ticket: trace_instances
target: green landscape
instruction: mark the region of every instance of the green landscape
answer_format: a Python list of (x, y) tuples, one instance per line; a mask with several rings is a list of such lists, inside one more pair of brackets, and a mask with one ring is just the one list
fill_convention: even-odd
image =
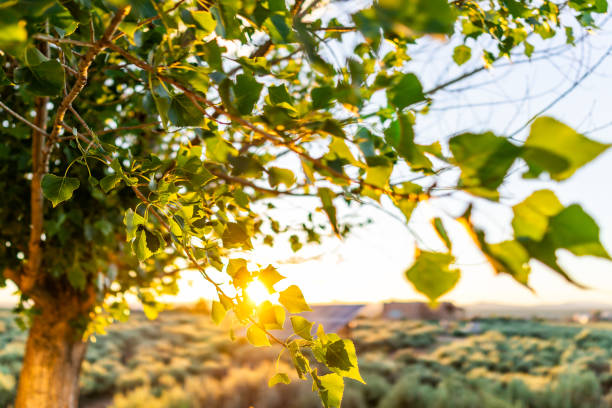
[[(612, 323), (596, 323), (581, 325), (550, 321), (503, 318), (484, 318), (441, 325), (433, 321), (388, 321), (377, 319), (358, 319), (353, 322), (352, 337), (358, 350), (360, 370), (367, 384), (347, 380), (342, 407), (355, 408), (445, 407), (558, 408), (612, 407)], [(250, 406), (272, 408), (317, 408), (320, 402), (307, 383), (296, 381), (298, 375), (291, 375), (293, 382), (268, 388), (268, 381), (278, 369), (294, 374), (286, 354), (277, 362), (279, 347), (254, 349), (243, 339), (231, 340), (227, 329), (213, 324), (209, 315), (200, 312), (166, 311), (152, 321), (136, 311), (128, 322), (113, 325), (89, 347), (80, 377), (81, 407), (150, 408), (242, 408)], [(0, 406), (11, 406), (24, 349), (25, 333), (16, 326), (9, 311), (1, 314), (0, 361)], [(477, 322), (481, 333), (470, 334), (467, 329)]]

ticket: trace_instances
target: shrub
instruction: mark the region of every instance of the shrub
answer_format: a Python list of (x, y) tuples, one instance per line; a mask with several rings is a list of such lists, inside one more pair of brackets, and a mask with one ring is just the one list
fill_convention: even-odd
[(114, 397), (112, 408), (193, 408), (193, 405), (183, 389), (179, 387), (174, 387), (168, 390), (163, 391), (159, 397), (154, 396), (149, 387), (140, 387), (126, 394), (119, 394)]
[(124, 391), (150, 384), (149, 383), (149, 376), (147, 371), (143, 368), (140, 367), (132, 371), (128, 371), (120, 375), (117, 381), (117, 387), (122, 391)]
[(409, 374), (404, 376), (392, 387), (390, 391), (382, 400), (378, 406), (378, 408), (393, 408), (416, 407), (423, 407), (423, 408), (431, 406), (434, 398), (433, 392), (433, 388), (427, 385), (421, 385), (417, 376), (413, 374)]
[(391, 384), (382, 376), (375, 373), (366, 373), (364, 370), (364, 380), (366, 381), (367, 385), (358, 384), (360, 388), (361, 387), (365, 401), (368, 407), (374, 407), (381, 401), (384, 396), (388, 394), (391, 388)]
[(10, 374), (0, 372), (0, 406), (6, 406), (14, 399), (16, 390), (16, 382), (15, 378)]

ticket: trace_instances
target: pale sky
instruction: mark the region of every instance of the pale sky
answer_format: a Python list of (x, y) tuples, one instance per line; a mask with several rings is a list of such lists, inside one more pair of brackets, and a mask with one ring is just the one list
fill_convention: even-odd
[[(403, 277), (403, 271), (412, 264), (415, 239), (406, 227), (392, 217), (372, 207), (364, 207), (356, 212), (361, 217), (369, 216), (375, 220), (372, 225), (356, 229), (345, 241), (329, 237), (321, 247), (306, 247), (294, 255), (286, 243), (279, 240), (274, 248), (258, 247), (249, 256), (253, 261), (265, 265), (272, 262), (287, 278), (286, 283), (300, 286), (308, 302), (369, 302), (392, 299), (398, 300), (423, 299)], [(494, 69), (459, 85), (468, 89), (461, 92), (439, 94), (431, 112), (417, 119), (417, 142), (425, 143), (448, 138), (455, 132), (492, 130), (505, 135), (510, 134), (566, 90), (605, 54), (612, 44), (612, 23), (583, 43), (560, 55), (530, 63)], [(454, 254), (464, 274), (456, 288), (442, 299), (461, 303), (492, 302), (531, 304), (575, 302), (604, 302), (612, 304), (612, 263), (589, 257), (577, 257), (562, 251), (561, 262), (576, 280), (595, 289), (584, 290), (573, 287), (545, 267), (533, 261), (530, 282), (536, 293), (531, 293), (507, 276), (495, 276), (491, 268), (477, 252), (460, 226), (447, 223), (451, 238), (455, 238)], [(556, 185), (543, 182), (526, 182), (514, 176), (503, 189), (504, 203), (511, 205), (520, 201), (536, 188), (553, 188), (564, 204), (579, 203), (600, 224), (602, 244), (612, 253), (612, 148), (568, 180)], [(606, 127), (612, 120), (612, 57), (608, 57), (570, 93), (546, 113), (603, 142), (612, 143), (612, 127)], [(470, 66), (447, 68), (452, 45), (428, 42), (428, 50), (414, 60), (411, 69), (419, 75), (426, 89), (468, 70)], [(429, 248), (443, 250), (429, 226), (429, 218), (447, 213), (459, 215), (464, 207), (461, 200), (434, 200), (421, 205), (410, 224)], [(487, 203), (480, 200), (473, 219), (494, 239), (501, 240), (508, 236), (512, 214), (508, 207)], [(182, 289), (177, 301), (186, 302), (212, 296), (213, 292), (197, 273), (185, 273), (180, 285)], [(287, 223), (304, 218), (305, 211), (318, 205), (317, 201), (308, 202), (283, 199), (278, 201), (276, 214)], [(14, 287), (0, 291), (0, 301), (9, 301)], [(339, 207), (340, 217), (356, 213)], [(285, 263), (292, 258), (305, 260), (300, 263)], [(473, 57), (472, 68), (480, 62)]]
[[(285, 242), (279, 242), (273, 249), (268, 247), (257, 248), (250, 256), (260, 264), (274, 263), (289, 278), (287, 284), (294, 283), (301, 287), (309, 302), (358, 302), (387, 300), (423, 299), (403, 277), (403, 271), (412, 263), (415, 240), (406, 227), (392, 217), (372, 207), (364, 207), (358, 211), (359, 216), (372, 216), (374, 224), (358, 229), (348, 238), (342, 241), (330, 237), (322, 247), (306, 248), (294, 255)], [(427, 143), (466, 129), (476, 131), (491, 130), (508, 135), (566, 90), (605, 54), (612, 43), (612, 32), (601, 32), (589, 39), (588, 45), (579, 46), (560, 56), (532, 63), (497, 69), (477, 76), (471, 83), (487, 83), (482, 87), (459, 93), (445, 93), (428, 116), (419, 116), (417, 141)], [(458, 286), (443, 299), (461, 303), (494, 302), (524, 304), (579, 302), (604, 302), (612, 304), (612, 263), (591, 257), (576, 257), (565, 251), (559, 251), (561, 262), (576, 280), (595, 289), (585, 290), (574, 287), (544, 266), (534, 261), (530, 282), (535, 291), (535, 295), (505, 275), (496, 276), (459, 225), (446, 223), (452, 238), (456, 238), (454, 252), (463, 274)], [(559, 184), (521, 180), (514, 176), (503, 189), (504, 203), (512, 205), (520, 201), (537, 188), (552, 188), (564, 204), (579, 203), (600, 224), (602, 244), (612, 253), (612, 180), (612, 148), (567, 180)], [(612, 127), (605, 127), (612, 119), (612, 57), (609, 57), (575, 89), (546, 113), (603, 142), (612, 143)], [(446, 211), (457, 216), (465, 208), (460, 200), (432, 201), (421, 204), (410, 224), (411, 229), (417, 232), (427, 246), (437, 250), (443, 249), (429, 226), (429, 219)], [(486, 230), (492, 240), (501, 240), (509, 235), (512, 214), (510, 208), (479, 200), (474, 216), (475, 222)], [(297, 220), (312, 204), (291, 199), (277, 201), (277, 215), (286, 221)], [(415, 63), (415, 72), (431, 74), (422, 76), (426, 89), (438, 81), (439, 71), (445, 70), (444, 66), (436, 67), (436, 61), (448, 61), (449, 46), (443, 48), (428, 61), (430, 69), (421, 71)], [(186, 283), (182, 298), (199, 296), (203, 288), (198, 275), (194, 274), (185, 280), (195, 282), (191, 288)], [(293, 257), (307, 260), (297, 264), (280, 263)], [(511, 101), (506, 104), (479, 105), (491, 101)], [(339, 207), (340, 214), (355, 213)], [(440, 110), (435, 108), (453, 106), (460, 108)], [(528, 94), (538, 96), (523, 101)], [(454, 77), (451, 71), (445, 77)]]

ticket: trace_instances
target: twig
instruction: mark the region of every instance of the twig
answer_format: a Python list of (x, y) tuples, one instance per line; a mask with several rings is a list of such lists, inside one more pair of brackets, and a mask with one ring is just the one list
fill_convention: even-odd
[(49, 136), (47, 132), (41, 128), (36, 125), (32, 123), (28, 120), (14, 111), (6, 105), (1, 101), (0, 102), (0, 107), (19, 120), (34, 130), (40, 133), (45, 136)]
[(316, 195), (304, 193), (298, 193), (291, 191), (281, 191), (260, 186), (256, 184), (249, 180), (239, 177), (229, 175), (213, 169), (208, 168), (209, 171), (215, 176), (226, 181), (233, 183), (239, 184), (250, 187), (258, 191), (269, 194), (277, 196), (281, 195), (300, 196), (314, 196)]
[(393, 197), (411, 200), (420, 200), (419, 195), (398, 193), (376, 185), (368, 183), (363, 180), (355, 180), (347, 175), (332, 168), (323, 163), (321, 159), (314, 158), (296, 146), (286, 142), (279, 137), (255, 125), (242, 117), (233, 114), (225, 110), (206, 98), (188, 88), (176, 80), (161, 73), (159, 68), (154, 67), (134, 56), (122, 48), (112, 43), (108, 43), (107, 47), (121, 55), (127, 60), (136, 66), (155, 75), (160, 79), (170, 84), (183, 91), (186, 96), (190, 99), (196, 108), (202, 112), (202, 114), (208, 115), (208, 112), (199, 104), (202, 103), (211, 108), (220, 115), (224, 115), (233, 122), (237, 123), (246, 128), (277, 145), (287, 148), (299, 156), (312, 163), (318, 169), (323, 169), (336, 178), (338, 178), (367, 187)]
[(95, 57), (103, 50), (121, 22), (126, 17), (130, 10), (130, 6), (126, 6), (119, 9), (106, 29), (102, 37), (90, 48), (85, 56), (79, 63), (79, 74), (72, 88), (66, 97), (62, 101), (59, 106), (54, 121), (52, 131), (46, 143), (53, 143), (57, 138), (62, 127), (62, 123), (66, 112), (72, 103), (83, 89), (87, 82), (88, 70)]
[(156, 122), (152, 123), (148, 123), (137, 125), (120, 127), (112, 129), (106, 129), (96, 133), (99, 135), (103, 135), (111, 133), (119, 132), (129, 130), (141, 129), (145, 128), (152, 127), (159, 125), (159, 122)]
[(48, 42), (56, 44), (63, 44), (61, 43), (75, 45), (86, 47), (94, 47), (95, 44), (87, 42), (75, 40), (67, 38), (57, 38), (47, 35), (40, 34), (36, 34), (31, 37), (35, 39)]
[(555, 105), (573, 91), (589, 76), (595, 71), (612, 52), (612, 46), (610, 46), (597, 62), (592, 66), (579, 78), (569, 87), (565, 91), (559, 95), (552, 101), (547, 105), (531, 117), (520, 127), (509, 135), (509, 139), (514, 139), (515, 136), (531, 124), (535, 120), (541, 115), (547, 111)]

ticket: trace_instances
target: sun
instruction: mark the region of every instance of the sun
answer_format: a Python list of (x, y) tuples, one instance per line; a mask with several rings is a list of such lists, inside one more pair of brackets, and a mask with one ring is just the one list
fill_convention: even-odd
[(261, 281), (255, 280), (248, 285), (246, 289), (247, 296), (254, 302), (258, 305), (266, 301), (272, 301), (273, 299), (272, 295), (270, 294), (265, 286)]

